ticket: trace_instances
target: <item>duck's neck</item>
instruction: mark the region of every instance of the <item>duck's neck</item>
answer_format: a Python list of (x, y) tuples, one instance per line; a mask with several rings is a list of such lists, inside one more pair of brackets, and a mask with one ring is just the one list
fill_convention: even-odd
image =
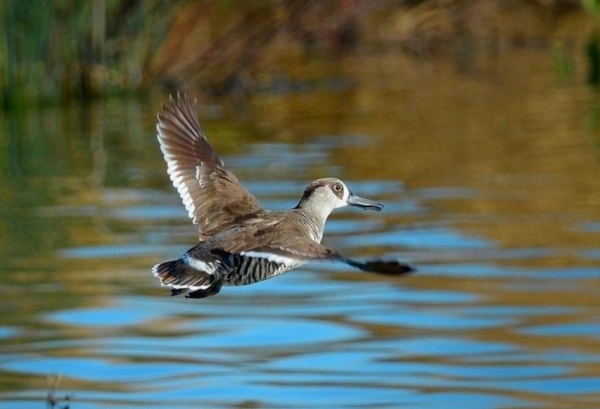
[(296, 208), (299, 214), (299, 221), (307, 230), (307, 232), (312, 239), (320, 243), (322, 239), (326, 221), (331, 212), (331, 210), (315, 204), (309, 201), (305, 201)]

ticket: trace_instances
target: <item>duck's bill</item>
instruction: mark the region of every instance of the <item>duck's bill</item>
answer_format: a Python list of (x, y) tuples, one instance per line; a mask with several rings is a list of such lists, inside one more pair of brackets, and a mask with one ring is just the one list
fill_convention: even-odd
[(363, 208), (361, 209), (370, 210), (380, 211), (383, 209), (383, 205), (369, 199), (363, 198), (352, 193), (351, 192), (346, 202), (348, 205)]

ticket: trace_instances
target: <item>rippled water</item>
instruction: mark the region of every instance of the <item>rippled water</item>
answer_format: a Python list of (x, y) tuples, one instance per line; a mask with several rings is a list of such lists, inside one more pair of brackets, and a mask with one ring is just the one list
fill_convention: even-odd
[(196, 407), (497, 408), (600, 408), (600, 174), (597, 132), (588, 124), (598, 97), (574, 80), (570, 85), (555, 79), (550, 70), (535, 74), (547, 87), (510, 80), (531, 74), (523, 63), (517, 72), (484, 79), (461, 75), (443, 64), (418, 72), (410, 61), (388, 56), (365, 72), (351, 72), (354, 88), (334, 92), (318, 90), (296, 95), (255, 95), (241, 116), (201, 107), (204, 129), (226, 162), (269, 209), (293, 207), (306, 183), (325, 175), (343, 177), (356, 193), (386, 203), (382, 213), (342, 209), (329, 220), (324, 243), (354, 257), (382, 255), (414, 261), (420, 272), (401, 278), (366, 275), (339, 265), (311, 265), (253, 286), (224, 289), (218, 296), (203, 300), (172, 299), (150, 274), (152, 264), (175, 257), (195, 243), (195, 231), (167, 177), (153, 132), (155, 114), (160, 98), (141, 101), (108, 101), (91, 106), (6, 114), (2, 120), (1, 242), (0, 408), (44, 408), (48, 376), (62, 375), (56, 397), (70, 396), (70, 408)]

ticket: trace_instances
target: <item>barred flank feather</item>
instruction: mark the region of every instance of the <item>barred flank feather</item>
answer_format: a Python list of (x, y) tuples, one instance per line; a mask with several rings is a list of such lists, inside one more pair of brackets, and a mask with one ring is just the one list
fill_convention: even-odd
[(261, 258), (245, 256), (237, 255), (231, 255), (227, 261), (228, 272), (224, 276), (224, 282), (230, 285), (246, 285), (251, 284), (268, 279), (283, 273), (295, 267), (294, 265), (287, 265)]

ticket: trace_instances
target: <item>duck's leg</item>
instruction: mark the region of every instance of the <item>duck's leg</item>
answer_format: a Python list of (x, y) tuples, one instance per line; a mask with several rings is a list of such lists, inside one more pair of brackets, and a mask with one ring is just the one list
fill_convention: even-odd
[(176, 296), (186, 292), (187, 290), (188, 292), (188, 288), (172, 288), (171, 291), (171, 296)]
[(193, 291), (185, 295), (186, 298), (199, 299), (204, 298), (215, 295), (219, 293), (222, 287), (223, 283), (223, 279), (218, 279), (213, 282), (210, 287)]

